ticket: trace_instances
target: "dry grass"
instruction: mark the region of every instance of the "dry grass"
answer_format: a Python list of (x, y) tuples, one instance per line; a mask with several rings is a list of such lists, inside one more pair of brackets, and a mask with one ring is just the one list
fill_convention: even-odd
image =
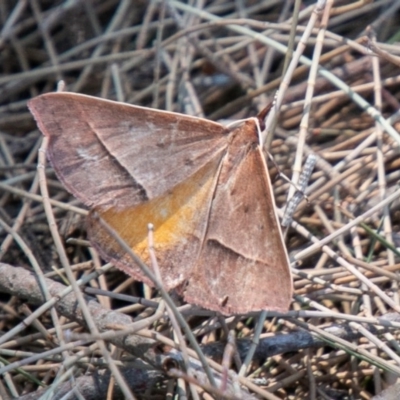
[[(166, 8), (156, 1), (19, 1), (1, 2), (0, 75), (0, 258), (1, 327), (0, 348), (0, 398), (47, 398), (167, 398), (177, 393), (193, 398), (338, 399), (369, 399), (394, 383), (400, 375), (399, 252), (395, 249), (399, 242), (399, 144), (400, 48), (392, 43), (396, 41), (399, 1), (326, 2), (325, 9), (301, 8), (298, 15), (278, 1), (210, 1), (202, 8), (183, 5), (188, 2), (165, 0)], [(190, 329), (182, 331), (166, 311), (158, 294), (104, 264), (86, 242), (81, 207), (57, 181), (50, 167), (45, 169), (51, 201), (40, 193), (37, 157), (42, 138), (25, 106), (28, 98), (54, 90), (58, 81), (64, 79), (67, 90), (215, 119), (237, 119), (253, 116), (278, 92), (279, 116), (269, 148), (280, 170), (296, 182), (306, 155), (313, 153), (319, 157), (306, 192), (308, 199), (299, 204), (287, 236), (287, 246), (293, 263), (295, 295), (288, 314), (269, 313), (265, 321), (256, 316), (224, 318), (188, 305), (177, 307)], [(270, 164), (278, 206), (283, 207), (293, 186), (277, 176), (276, 165)], [(52, 212), (63, 240), (54, 242), (48, 224)], [(65, 279), (62, 247), (66, 253), (75, 282)], [(201, 351), (208, 359), (202, 364), (197, 361)], [(255, 342), (253, 360), (245, 360)], [(202, 345), (196, 350), (193, 340)]]

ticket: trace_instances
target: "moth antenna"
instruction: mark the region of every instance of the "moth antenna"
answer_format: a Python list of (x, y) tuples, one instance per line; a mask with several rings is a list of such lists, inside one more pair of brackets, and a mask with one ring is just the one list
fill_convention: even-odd
[(291, 180), (283, 173), (280, 171), (280, 167), (279, 166), (276, 162), (272, 155), (268, 150), (267, 153), (269, 159), (274, 165), (278, 172), (278, 176), (285, 180), (286, 181), (290, 184), (292, 184)]

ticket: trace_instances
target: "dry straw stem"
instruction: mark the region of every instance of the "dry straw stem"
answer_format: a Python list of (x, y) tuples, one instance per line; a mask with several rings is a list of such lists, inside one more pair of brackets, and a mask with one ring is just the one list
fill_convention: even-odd
[[(290, 2), (229, 0), (190, 3), (179, 1), (40, 1), (1, 2), (0, 53), (0, 260), (0, 284), (2, 316), (0, 320), (0, 395), (25, 399), (74, 397), (78, 398), (135, 397), (184, 393), (187, 397), (258, 398), (371, 398), (400, 376), (399, 341), (399, 223), (399, 89), (397, 30), (400, 2), (392, 0), (314, 3), (295, 14)], [(295, 296), (289, 312), (223, 318), (211, 312), (180, 303), (180, 299), (145, 287), (104, 264), (87, 245), (83, 218), (88, 212), (66, 193), (45, 161), (45, 147), (36, 156), (42, 144), (25, 102), (43, 92), (53, 91), (62, 78), (67, 90), (215, 119), (227, 118), (231, 121), (255, 116), (279, 90), (276, 124), (269, 149), (281, 171), (270, 165), (277, 202), (283, 211), (289, 191), (296, 187), (276, 177), (279, 171), (295, 182), (307, 155), (315, 153), (318, 159), (303, 201), (296, 210), (286, 243), (293, 262)], [(236, 346), (231, 364), (221, 361), (230, 330), (235, 332)], [(82, 296), (83, 291), (95, 297)]]

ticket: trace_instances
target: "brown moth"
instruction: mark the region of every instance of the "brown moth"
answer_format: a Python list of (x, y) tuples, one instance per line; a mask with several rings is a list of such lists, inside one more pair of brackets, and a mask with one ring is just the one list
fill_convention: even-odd
[[(48, 156), (60, 180), (69, 191), (87, 206), (98, 213), (129, 245), (137, 255), (149, 264), (147, 236), (149, 223), (154, 224), (154, 244), (163, 284), (167, 290), (176, 289), (187, 302), (228, 315), (263, 310), (287, 311), (292, 297), (292, 281), (288, 258), (277, 216), (271, 183), (264, 158), (260, 148), (256, 122), (252, 118), (232, 130), (212, 121), (171, 112), (162, 111), (71, 93), (50, 93), (32, 99), (28, 105), (42, 133), (49, 138)], [(113, 262), (119, 269), (145, 283), (153, 285), (93, 215), (93, 210), (88, 217), (88, 235), (92, 244), (106, 260)]]

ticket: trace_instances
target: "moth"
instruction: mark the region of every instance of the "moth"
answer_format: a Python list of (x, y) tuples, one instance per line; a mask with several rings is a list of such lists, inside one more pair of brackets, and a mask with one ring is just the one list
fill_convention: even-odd
[[(29, 101), (28, 106), (43, 134), (49, 138), (48, 157), (59, 179), (68, 191), (91, 209), (87, 219), (87, 230), (90, 241), (102, 257), (129, 275), (152, 286), (152, 283), (99, 222), (97, 215), (107, 222), (145, 263), (150, 264), (147, 239), (149, 222), (154, 225), (154, 245), (163, 284), (167, 290), (175, 289), (187, 302), (228, 315), (264, 310), (287, 311), (292, 297), (292, 281), (288, 258), (277, 215), (272, 188), (265, 160), (260, 147), (256, 122), (251, 118), (235, 128), (228, 128), (216, 122), (181, 114), (136, 106), (73, 93), (64, 92), (44, 94)], [(260, 114), (258, 118), (262, 125), (265, 115)]]

